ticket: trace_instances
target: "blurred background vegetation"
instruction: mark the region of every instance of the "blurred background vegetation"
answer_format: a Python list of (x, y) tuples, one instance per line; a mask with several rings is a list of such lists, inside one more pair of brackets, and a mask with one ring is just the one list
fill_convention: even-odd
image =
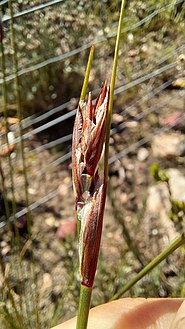
[[(16, 42), (21, 91), (22, 95), (22, 104), (25, 116), (42, 111), (46, 111), (49, 107), (54, 106), (78, 96), (82, 81), (88, 52), (91, 43), (97, 43), (96, 50), (96, 58), (94, 68), (96, 75), (91, 83), (91, 89), (96, 87), (105, 79), (104, 74), (109, 69), (106, 65), (108, 58), (112, 59), (119, 12), (120, 1), (95, 1), (86, 3), (82, 1), (61, 1), (51, 6), (42, 7), (47, 1), (35, 1), (31, 3), (27, 0), (14, 2), (14, 12), (17, 16), (14, 21), (14, 27), (16, 35)], [(124, 82), (123, 78), (130, 80), (132, 76), (142, 70), (143, 74), (156, 66), (160, 58), (167, 55), (184, 41), (184, 7), (182, 2), (175, 6), (167, 1), (144, 1), (137, 2), (128, 0), (123, 28), (122, 46), (120, 56), (121, 78), (118, 74), (118, 85)], [(10, 38), (11, 34), (9, 29), (10, 17), (7, 1), (2, 6), (4, 25), (4, 42), (6, 62), (6, 73), (8, 81), (8, 97), (9, 107), (15, 115), (16, 112), (15, 98), (13, 91), (13, 73), (12, 52)], [(133, 48), (138, 52), (136, 66), (128, 62), (125, 55)], [(155, 49), (152, 55), (146, 49), (150, 43), (155, 45)], [(124, 63), (127, 69), (123, 72)], [(124, 42), (127, 37), (129, 42)]]
[[(54, 1), (26, 0), (10, 1), (2, 0), (0, 4), (4, 35), (1, 49), (0, 96), (0, 193), (0, 248), (1, 264), (0, 287), (0, 324), (2, 328), (48, 328), (75, 315), (78, 302), (79, 284), (77, 242), (73, 211), (73, 195), (71, 187), (71, 166), (70, 157), (72, 128), (90, 47), (93, 42), (96, 48), (89, 86), (95, 98), (103, 81), (110, 81), (115, 41), (121, 1), (105, 0), (100, 1), (66, 0)], [(178, 170), (181, 183), (184, 178), (184, 144), (185, 119), (184, 115), (185, 57), (184, 51), (185, 19), (185, 2), (181, 0), (139, 1), (127, 0), (119, 58), (112, 126), (110, 156), (110, 184), (105, 219), (102, 247), (93, 297), (93, 306), (107, 301), (131, 278), (171, 242), (174, 237), (183, 232), (185, 215), (184, 199), (176, 199), (173, 193), (172, 169)], [(182, 247), (127, 292), (126, 296), (163, 297), (185, 296), (184, 275), (184, 248)], [(165, 140), (165, 131), (177, 142), (175, 151), (161, 154), (156, 152), (155, 136), (163, 136), (157, 149), (165, 149), (169, 140)], [(17, 74), (20, 93), (20, 104), (18, 104), (15, 83)], [(11, 18), (11, 2), (14, 16), (12, 21), (15, 45), (12, 44)], [(161, 192), (151, 196), (151, 188)], [(160, 195), (163, 209), (157, 206)], [(19, 67), (15, 67), (13, 57), (17, 59)], [(149, 198), (153, 200), (149, 208)]]

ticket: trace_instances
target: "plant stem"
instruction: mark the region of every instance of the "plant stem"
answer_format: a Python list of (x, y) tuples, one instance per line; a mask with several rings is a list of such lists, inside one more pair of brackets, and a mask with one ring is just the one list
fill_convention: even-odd
[[(1, 45), (1, 59), (2, 75), (3, 79), (2, 88), (3, 97), (2, 95), (3, 103), (3, 113), (5, 120), (5, 124), (6, 132), (5, 137), (7, 146), (9, 149), (9, 143), (8, 134), (9, 130), (8, 117), (8, 110), (7, 105), (8, 101), (7, 100), (8, 96), (7, 92), (6, 75), (5, 55), (4, 50), (3, 37), (0, 43)], [(15, 193), (14, 180), (13, 175), (14, 171), (13, 166), (11, 159), (10, 153), (8, 151), (8, 155), (9, 175), (11, 184), (12, 200), (12, 209), (13, 213), (14, 221), (16, 220), (15, 215), (17, 207), (16, 206)], [(5, 205), (6, 211), (8, 206), (6, 191), (5, 184), (3, 184), (3, 176), (2, 178), (2, 188), (4, 185), (3, 192), (2, 190), (5, 203)], [(12, 226), (9, 220), (9, 214), (10, 216), (9, 209), (8, 208), (8, 212), (6, 214), (9, 222), (9, 226), (11, 232), (12, 230)], [(3, 34), (3, 26), (1, 21), (1, 26), (2, 36)], [(12, 242), (13, 240), (13, 234), (12, 236)]]
[[(105, 147), (104, 165), (105, 175), (105, 181), (107, 181), (108, 173), (108, 161), (109, 145), (110, 131), (111, 119), (113, 103), (114, 91), (116, 75), (118, 59), (119, 45), (120, 44), (121, 30), (123, 17), (125, 2), (125, 0), (122, 0), (120, 15), (117, 36), (115, 48), (115, 52), (113, 66), (111, 81), (110, 90), (110, 99), (108, 116), (107, 121), (107, 127)], [(77, 320), (76, 329), (86, 329), (87, 327), (88, 318), (90, 306), (92, 287), (87, 287), (81, 284), (80, 293), (80, 297), (78, 313)], [(80, 99), (82, 102), (85, 98), (90, 71), (91, 68), (94, 49), (94, 46), (92, 46), (88, 62), (85, 76), (81, 94)], [(81, 221), (77, 220), (78, 226), (78, 233), (80, 230), (80, 222)]]
[[(20, 82), (18, 74), (18, 62), (16, 36), (14, 23), (13, 0), (8, 0), (9, 7), (10, 13), (10, 34), (11, 42), (13, 53), (12, 52), (13, 68), (15, 76), (15, 81), (14, 85), (16, 101), (17, 109), (17, 113), (19, 121), (18, 124), (19, 128), (20, 140), (20, 147), (22, 164), (22, 168), (24, 180), (25, 204), (26, 202), (27, 211), (26, 215), (27, 219), (27, 228), (29, 239), (32, 243), (32, 234), (31, 230), (32, 220), (31, 213), (29, 205), (29, 195), (28, 186), (29, 188), (28, 179), (26, 162), (25, 149), (24, 149), (23, 130), (22, 122), (23, 116), (23, 110), (21, 102), (21, 89)], [(25, 298), (25, 311), (27, 318), (26, 319), (30, 326), (32, 326), (31, 322), (30, 315), (32, 311), (32, 306), (33, 300), (36, 301), (35, 314), (36, 324), (36, 328), (39, 329), (40, 327), (39, 312), (38, 303), (38, 299), (37, 288), (34, 295), (33, 286), (37, 287), (37, 282), (33, 279), (32, 286), (31, 284), (30, 289), (31, 294), (30, 294), (29, 298)], [(33, 264), (34, 262), (33, 251), (31, 248), (31, 260)], [(32, 276), (34, 279), (34, 274), (33, 269), (31, 263), (30, 269)], [(18, 267), (22, 270), (21, 266)], [(23, 314), (22, 317), (23, 319)]]
[(154, 268), (159, 264), (167, 257), (171, 254), (185, 242), (185, 232), (183, 232), (183, 234), (179, 237), (167, 248), (157, 256), (147, 265), (136, 275), (122, 288), (111, 298), (111, 301), (115, 300), (119, 298), (127, 291), (136, 283), (152, 270)]
[(139, 250), (136, 245), (131, 238), (130, 233), (125, 224), (125, 223), (122, 212), (118, 204), (118, 206), (117, 206), (115, 201), (116, 199), (117, 198), (113, 196), (113, 190), (110, 183), (109, 182), (108, 194), (112, 209), (114, 218), (119, 223), (117, 224), (121, 225), (123, 236), (127, 244), (130, 251), (132, 251), (132, 252), (135, 257), (139, 262), (141, 266), (141, 268), (145, 266), (146, 264), (146, 262), (142, 255), (141, 255)]
[[(6, 64), (5, 59), (3, 31), (3, 25), (1, 21), (1, 34), (2, 32), (0, 45), (1, 55), (1, 62), (3, 82), (2, 87), (3, 110), (3, 114), (5, 119), (5, 124), (6, 132), (5, 137), (8, 150), (10, 145), (8, 137), (9, 128), (8, 117), (8, 106), (7, 108), (8, 100), (8, 91), (6, 81)], [(14, 236), (13, 227), (11, 221), (9, 220), (10, 216), (10, 212), (5, 182), (5, 179), (1, 165), (0, 166), (2, 185), (2, 194), (4, 199), (5, 207), (5, 211), (7, 222), (8, 220), (9, 231), (11, 235), (11, 247), (13, 250), (14, 246), (17, 250), (17, 253), (20, 249), (20, 238), (17, 226), (14, 226), (15, 232)], [(9, 173), (11, 193), (13, 222), (17, 221), (15, 216), (17, 209), (15, 194), (14, 169), (10, 153), (8, 151), (8, 161)], [(11, 259), (11, 267), (15, 269), (20, 276), (20, 266), (17, 266), (17, 262), (13, 262)], [(22, 313), (23, 307), (22, 296), (20, 296), (19, 302), (19, 306)], [(14, 309), (15, 304), (13, 300), (12, 305), (16, 314), (18, 309)], [(13, 299), (13, 295), (9, 296)], [(6, 281), (3, 282), (6, 283)]]
[(29, 200), (28, 185), (28, 181), (26, 163), (24, 147), (24, 142), (22, 137), (23, 135), (23, 130), (22, 123), (21, 121), (23, 117), (23, 113), (21, 101), (20, 84), (18, 73), (18, 65), (17, 48), (15, 34), (13, 12), (13, 2), (12, 0), (8, 0), (10, 13), (10, 23), (11, 43), (13, 51), (12, 55), (13, 63), (13, 68), (15, 76), (15, 81), (14, 85), (15, 91), (17, 110), (19, 122), (18, 122), (20, 137), (20, 146), (21, 154), (23, 169), (24, 182), (25, 198), (27, 210), (27, 227), (30, 238), (31, 238), (31, 215), (29, 207)]
[(90, 72), (92, 64), (93, 56), (95, 47), (94, 46), (93, 44), (91, 47), (91, 48), (88, 61), (86, 69), (85, 76), (83, 84), (81, 93), (80, 98), (81, 101), (84, 101), (85, 100), (86, 92), (87, 92), (87, 88), (89, 80)]
[(76, 327), (76, 329), (86, 329), (87, 327), (88, 318), (90, 306), (91, 296), (92, 291), (92, 287), (87, 287), (81, 284), (80, 289), (80, 296), (78, 312)]
[(118, 61), (118, 57), (119, 49), (121, 34), (122, 24), (124, 13), (124, 11), (126, 0), (122, 0), (121, 8), (120, 13), (118, 28), (117, 36), (116, 41), (115, 49), (113, 66), (111, 79), (110, 90), (110, 95), (109, 110), (107, 120), (107, 128), (105, 146), (105, 153), (104, 157), (105, 169), (105, 173), (107, 179), (108, 177), (108, 167), (109, 147), (110, 131), (111, 125), (111, 121), (113, 105), (114, 93), (115, 84), (116, 76)]

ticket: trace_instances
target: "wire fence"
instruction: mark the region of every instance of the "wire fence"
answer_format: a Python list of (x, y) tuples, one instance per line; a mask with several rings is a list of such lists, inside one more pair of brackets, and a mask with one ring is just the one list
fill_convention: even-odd
[[(166, 132), (170, 130), (180, 122), (180, 121), (185, 120), (185, 115), (179, 119), (175, 120), (173, 124), (172, 125), (168, 125), (165, 127), (158, 129), (153, 133), (148, 135), (148, 136), (143, 138), (139, 141), (130, 145), (130, 146), (121, 151), (115, 155), (109, 158), (109, 165), (110, 165), (132, 152), (136, 152), (139, 148), (147, 143), (152, 140), (155, 136), (159, 135), (164, 132)], [(60, 192), (59, 190), (54, 190), (42, 198), (37, 201), (33, 203), (29, 206), (29, 209), (25, 207), (20, 211), (15, 214), (15, 217), (11, 215), (10, 220), (12, 221), (16, 218), (17, 220), (18, 219), (25, 215), (28, 211), (32, 211), (38, 208), (57, 196)], [(71, 158), (71, 152), (63, 156), (65, 157), (63, 160), (65, 161)], [(3, 221), (1, 222), (0, 223), (0, 229), (7, 225), (7, 221)], [(56, 160), (58, 162), (52, 163), (56, 165), (57, 165), (61, 163), (62, 162), (61, 158)], [(67, 189), (68, 189), (72, 187), (72, 183), (68, 184)]]
[[(144, 76), (137, 78), (129, 83), (119, 87), (115, 89), (115, 95), (117, 95), (134, 87), (142, 83), (163, 73), (176, 67), (178, 63), (178, 61), (175, 62), (167, 65), (159, 69), (155, 70), (148, 74)], [(68, 119), (75, 116), (76, 110), (73, 110), (45, 124), (41, 125), (37, 128), (36, 128), (31, 131), (20, 136), (15, 139), (15, 144), (19, 143), (21, 139), (25, 140), (39, 133)], [(53, 115), (65, 109), (72, 103), (68, 102), (67, 102), (59, 106), (29, 121), (23, 122), (23, 128), (27, 128)], [(3, 144), (0, 148), (0, 151), (7, 147), (7, 144)], [(171, 79), (169, 83), (167, 87), (171, 84)]]
[[(110, 33), (105, 36), (103, 36), (96, 38), (90, 42), (83, 45), (68, 52), (67, 53), (52, 57), (46, 60), (29, 67), (20, 69), (17, 73), (19, 77), (20, 76), (30, 73), (36, 70), (38, 70), (50, 64), (52, 64), (62, 60), (65, 60), (72, 56), (76, 55), (88, 49), (93, 45), (91, 44), (97, 45), (103, 42), (107, 42), (110, 38), (115, 38), (117, 31), (116, 26), (114, 31)], [(127, 28), (123, 28), (122, 33), (127, 33), (132, 31), (136, 29), (149, 22), (156, 16), (173, 7), (181, 3), (185, 0), (177, 0), (177, 1), (163, 7), (164, 8), (157, 9), (152, 13), (138, 22), (134, 24), (133, 24)], [(55, 0), (39, 6), (30, 9), (23, 12), (18, 13), (14, 15), (14, 18), (23, 16), (28, 14), (48, 7), (49, 6), (66, 1), (67, 0)], [(5, 80), (8, 81), (15, 79), (15, 74), (10, 74), (12, 75), (6, 76)], [(2, 19), (2, 22), (10, 20), (10, 17)], [(4, 79), (0, 79), (0, 84), (2, 84)]]
[[(115, 98), (137, 87), (146, 88), (146, 92), (142, 92), (140, 97), (136, 96), (134, 100), (122, 110), (118, 110), (122, 118), (122, 122), (111, 129), (111, 136), (125, 129), (127, 125), (125, 118), (134, 109), (138, 109), (142, 105), (147, 105), (147, 109), (137, 113), (131, 122), (138, 122), (146, 119), (147, 115), (159, 111), (169, 104), (174, 99), (174, 95), (169, 96), (167, 101), (157, 103), (156, 98), (169, 88), (178, 77), (184, 74), (183, 68), (180, 67), (179, 55), (184, 51), (185, 45), (182, 41), (168, 45), (156, 64), (152, 62), (151, 66), (145, 68), (141, 65), (140, 69), (132, 72), (129, 79), (124, 77), (119, 79), (115, 92)], [(72, 99), (52, 108), (45, 112), (28, 116), (22, 119), (21, 123), (24, 133), (20, 136), (20, 127), (18, 123), (11, 125), (9, 129), (15, 134), (14, 145), (16, 149), (22, 140), (27, 142), (26, 158), (29, 158), (32, 154), (38, 155), (43, 151), (47, 151), (59, 145), (67, 143), (69, 144), (72, 138), (72, 131), (63, 135), (62, 130), (59, 138), (55, 138), (51, 141), (43, 141), (41, 146), (39, 141), (36, 146), (31, 147), (28, 142), (34, 137), (37, 141), (37, 136), (51, 127), (55, 129), (57, 125), (64, 127), (68, 119), (73, 120), (77, 109), (68, 110), (76, 101), (76, 99)], [(91, 47), (92, 44), (99, 46), (103, 43), (108, 44), (112, 38), (116, 37), (116, 30), (117, 24), (114, 23), (110, 28), (111, 32), (102, 34), (103, 29), (98, 37), (93, 38), (90, 41), (84, 42), (79, 46), (57, 56), (53, 56), (36, 64), (25, 67), (19, 67), (17, 73), (6, 75), (5, 79), (1, 78), (0, 82), (1, 86), (13, 80), (17, 77), (26, 76), (30, 74), (34, 75), (35, 72), (51, 64), (52, 65), (61, 61), (67, 62), (70, 57), (80, 54)], [(111, 166), (115, 161), (136, 151), (142, 146), (146, 144), (156, 136), (173, 129), (180, 119), (182, 123), (185, 119), (184, 115), (171, 124), (164, 127), (155, 129), (149, 134), (136, 142), (131, 141), (130, 145), (114, 155), (110, 156), (109, 163)], [(131, 24), (123, 29), (122, 34), (130, 33), (146, 24), (150, 24), (155, 17), (167, 11), (177, 5), (184, 2), (182, 0), (177, 0), (176, 2), (172, 1), (171, 3), (160, 8), (150, 8), (149, 14), (138, 21)], [(42, 168), (34, 169), (34, 179), (36, 180), (41, 177), (55, 167), (69, 162), (71, 158), (71, 152), (70, 147), (64, 154), (56, 154), (55, 159), (48, 163)], [(19, 219), (29, 211), (32, 211), (44, 205), (58, 195), (59, 190), (55, 189), (30, 204), (29, 207), (25, 207), (13, 216), (10, 216), (10, 220)], [(29, 14), (42, 11), (46, 9), (67, 2), (64, 0), (54, 0), (24, 10), (13, 14), (13, 20), (21, 17), (26, 18)], [(166, 81), (156, 85), (152, 89), (150, 84), (158, 77), (160, 77), (165, 74), (171, 76)], [(2, 132), (0, 136), (1, 140), (0, 152), (4, 151), (8, 146), (6, 139), (3, 143), (4, 135), (7, 135), (8, 131)], [(12, 17), (5, 15), (2, 19), (3, 23), (8, 24)], [(0, 220), (0, 229), (7, 225), (7, 220)], [(184, 98), (185, 92), (181, 90), (177, 97)], [(93, 91), (93, 95), (97, 95), (96, 85)], [(0, 6), (9, 2), (7, 1), (1, 1)], [(155, 104), (148, 104), (152, 99)], [(126, 50), (122, 48), (122, 53)], [(68, 184), (69, 189), (72, 184)], [(37, 125), (36, 129), (33, 125)]]
[[(54, 0), (47, 2), (47, 3), (32, 7), (32, 8), (16, 13), (13, 16), (13, 18), (18, 18), (24, 16), (26, 16), (30, 14), (35, 12), (40, 11), (46, 8), (51, 7), (54, 5), (56, 5), (64, 2), (67, 0)], [(1, 20), (4, 22), (10, 21), (11, 17), (7, 16), (6, 16)], [(3, 0), (1, 4), (0, 2), (0, 5), (2, 5), (9, 2), (7, 1), (9, 0), (5, 0), (4, 2)]]

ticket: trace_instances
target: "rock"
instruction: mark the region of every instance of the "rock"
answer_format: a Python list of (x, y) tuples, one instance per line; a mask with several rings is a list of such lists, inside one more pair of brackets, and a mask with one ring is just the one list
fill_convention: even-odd
[(19, 121), (19, 119), (14, 117), (9, 117), (7, 118), (9, 125), (13, 125), (18, 123)]
[(126, 175), (125, 169), (124, 168), (120, 166), (119, 171), (118, 169), (119, 177), (122, 181), (125, 179)]
[(167, 187), (166, 183), (160, 182), (159, 183), (155, 185), (150, 187), (148, 193), (148, 197), (146, 206), (146, 210), (152, 214), (160, 214), (161, 211), (165, 210), (165, 212), (170, 210), (169, 192)]
[(123, 122), (123, 116), (117, 113), (114, 113), (112, 117), (112, 121), (117, 124), (121, 124), (119, 123)]
[(46, 249), (42, 251), (42, 263), (43, 263), (45, 267), (44, 267), (47, 272), (49, 273), (49, 269), (54, 266), (56, 266), (56, 265), (60, 260), (60, 255), (55, 251), (48, 249)]
[(128, 52), (128, 56), (133, 57), (135, 57), (139, 55), (139, 51), (140, 50), (132, 49)]
[(129, 171), (133, 171), (135, 167), (133, 163), (126, 163), (125, 166), (126, 170)]
[(10, 253), (11, 249), (9, 245), (8, 245), (4, 247), (3, 247), (1, 251), (2, 256), (6, 256)]
[(51, 290), (52, 286), (52, 279), (50, 274), (49, 273), (45, 273), (43, 274), (42, 283), (42, 293), (45, 293)]
[(136, 128), (138, 126), (138, 122), (136, 121), (127, 121), (125, 124), (126, 127), (129, 128)]
[(137, 155), (137, 159), (141, 162), (145, 161), (148, 157), (149, 155), (149, 151), (145, 148), (140, 148), (138, 151)]
[(181, 129), (185, 128), (185, 123), (183, 119), (183, 113), (179, 111), (175, 111), (174, 113), (169, 115), (164, 118), (160, 119), (159, 122), (161, 126), (173, 126), (173, 128), (177, 129)]
[(54, 227), (57, 226), (56, 223), (56, 221), (54, 217), (52, 216), (49, 217), (45, 219), (45, 223), (50, 227)]
[(65, 196), (68, 195), (69, 191), (69, 186), (71, 182), (71, 178), (70, 177), (66, 177), (63, 181), (63, 183), (59, 185), (58, 190), (58, 191), (61, 196)]
[(164, 133), (154, 137), (152, 143), (151, 147), (152, 147), (153, 154), (155, 157), (164, 158), (172, 158), (184, 155), (185, 153), (185, 136), (180, 133)]
[(1, 249), (2, 248), (3, 248), (7, 246), (7, 242), (3, 240), (3, 241), (0, 242)]
[(26, 233), (28, 232), (28, 228), (27, 217), (26, 215), (23, 215), (19, 217), (13, 224), (15, 231), (16, 233), (16, 229), (18, 229), (20, 233)]
[(34, 195), (36, 195), (38, 191), (36, 189), (29, 187), (28, 190), (29, 194)]
[(149, 51), (148, 45), (146, 44), (145, 44), (141, 46), (141, 51), (144, 53), (148, 53)]
[(129, 200), (128, 195), (127, 193), (121, 193), (120, 198), (120, 200), (121, 204), (125, 205), (128, 201)]
[(152, 234), (154, 236), (158, 235), (156, 229), (161, 232), (163, 232), (161, 240), (162, 247), (167, 247), (172, 240), (177, 236), (177, 233), (173, 222), (169, 219), (168, 214), (170, 210), (171, 206), (169, 198), (169, 193), (167, 185), (165, 182), (160, 182), (155, 185), (149, 188), (149, 193), (148, 198), (146, 204), (146, 209), (144, 221), (146, 225), (144, 225), (148, 235)]
[[(185, 77), (180, 78), (176, 79), (173, 83), (172, 81), (172, 86), (175, 88), (185, 88)], [(184, 57), (185, 59), (185, 56)], [(182, 59), (181, 60), (182, 62)]]
[(128, 41), (131, 45), (134, 41), (134, 35), (132, 33), (128, 33), (127, 38)]
[(185, 177), (179, 170), (172, 168), (167, 170), (167, 174), (169, 178), (169, 183), (172, 196), (172, 199), (183, 202), (185, 202)]
[[(146, 230), (148, 235), (152, 234), (154, 236), (159, 234), (161, 237), (159, 242), (164, 246), (167, 247), (172, 240), (176, 238), (177, 232), (174, 223), (170, 219), (168, 215), (171, 209), (171, 205), (169, 191), (168, 187), (166, 182), (158, 182), (158, 183), (150, 187), (148, 193), (148, 197), (146, 203), (146, 209), (144, 219), (144, 226)], [(173, 168), (169, 168), (166, 172), (169, 178), (169, 183), (171, 195), (171, 199), (178, 201), (185, 202), (185, 176), (178, 170)]]
[(61, 223), (58, 228), (56, 232), (56, 236), (57, 238), (62, 240), (68, 237), (69, 236), (74, 235), (76, 232), (76, 221), (74, 218), (73, 220), (63, 221)]

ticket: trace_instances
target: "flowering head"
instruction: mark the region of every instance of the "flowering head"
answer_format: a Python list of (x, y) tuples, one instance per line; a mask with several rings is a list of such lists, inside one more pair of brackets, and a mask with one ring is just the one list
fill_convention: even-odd
[(106, 185), (105, 174), (101, 177), (99, 169), (99, 164), (103, 149), (105, 139), (108, 109), (109, 103), (109, 89), (105, 83), (100, 91), (94, 106), (93, 107), (91, 92), (89, 95), (87, 104), (84, 102), (80, 101), (77, 111), (73, 133), (72, 156), (73, 183), (76, 196), (76, 214), (81, 226), (79, 238), (79, 250), (81, 274), (82, 283), (87, 286), (92, 286), (94, 279), (97, 264), (102, 228), (103, 217), (106, 195)]
[(72, 156), (73, 179), (75, 192), (76, 194), (77, 200), (79, 200), (85, 190), (91, 185), (92, 181), (92, 177), (94, 177), (96, 173), (102, 152), (104, 142), (105, 138), (106, 128), (106, 120), (108, 111), (109, 97), (109, 88), (104, 84), (100, 91), (98, 97), (94, 106), (92, 104), (92, 97), (90, 92), (87, 104), (84, 102), (80, 101), (77, 111), (74, 127), (73, 133)]

